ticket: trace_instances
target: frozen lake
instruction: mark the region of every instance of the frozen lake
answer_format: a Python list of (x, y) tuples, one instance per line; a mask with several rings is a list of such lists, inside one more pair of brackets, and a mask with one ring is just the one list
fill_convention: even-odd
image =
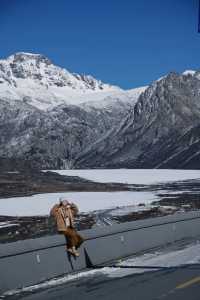
[(161, 169), (91, 169), (89, 170), (52, 170), (62, 175), (79, 176), (91, 180), (104, 183), (109, 182), (123, 183), (136, 184), (149, 184), (174, 181), (179, 181), (189, 179), (195, 179), (200, 178), (200, 170), (177, 170), (165, 169), (167, 170)]
[[(119, 207), (133, 205), (137, 205), (141, 203), (149, 204), (153, 201), (158, 199), (156, 192), (150, 191), (146, 192), (142, 191), (124, 191), (122, 192), (74, 192), (39, 194), (27, 197), (19, 197), (0, 199), (0, 215), (21, 216), (48, 215), (51, 207), (58, 202), (59, 198), (64, 196), (70, 201), (74, 202), (79, 206), (80, 212), (91, 212), (97, 210), (102, 210)], [(107, 170), (100, 169), (96, 170), (64, 170), (54, 171), (64, 175), (78, 176), (99, 182), (117, 182), (135, 184), (150, 184), (173, 181), (180, 181), (188, 179), (195, 179), (200, 178), (200, 170), (164, 170), (150, 169), (146, 170), (126, 169), (105, 169)]]
[(75, 203), (78, 205), (80, 212), (88, 212), (96, 210), (114, 208), (118, 206), (135, 205), (142, 203), (150, 203), (154, 200), (158, 200), (156, 196), (153, 192), (134, 192), (125, 191), (121, 192), (80, 192), (58, 193), (38, 194), (33, 196), (25, 197), (18, 197), (12, 198), (0, 199), (0, 215), (19, 216), (48, 215), (52, 206), (58, 201), (60, 197), (66, 197), (66, 199)]

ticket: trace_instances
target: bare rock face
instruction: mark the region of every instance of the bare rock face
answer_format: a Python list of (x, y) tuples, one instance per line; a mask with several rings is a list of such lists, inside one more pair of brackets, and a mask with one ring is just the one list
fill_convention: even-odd
[[(117, 122), (117, 118), (111, 114), (107, 115), (104, 110), (94, 109), (88, 112), (77, 106), (59, 106), (48, 112), (41, 111), (24, 103), (13, 102), (11, 106), (6, 102), (0, 100), (0, 158), (4, 158), (16, 159), (23, 162), (23, 160), (29, 161), (33, 167), (48, 169), (73, 168), (75, 158), (90, 144), (91, 144), (100, 136)], [(118, 116), (124, 117), (125, 111), (122, 111)]]

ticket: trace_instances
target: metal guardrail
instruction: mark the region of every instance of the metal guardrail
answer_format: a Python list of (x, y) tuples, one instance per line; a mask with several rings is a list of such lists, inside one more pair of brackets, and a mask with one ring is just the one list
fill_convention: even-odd
[[(170, 215), (170, 216), (155, 218), (109, 226), (81, 232), (86, 240), (80, 250), (80, 257), (76, 259), (67, 255), (65, 248), (65, 238), (59, 235), (28, 240), (5, 244), (2, 244), (0, 248), (0, 272), (1, 276), (0, 283), (0, 294), (7, 290), (14, 289), (39, 283), (39, 282), (76, 271), (82, 270), (92, 266), (100, 266), (113, 260), (129, 256), (136, 253), (189, 237), (200, 236), (200, 212), (195, 211), (186, 213)], [(17, 275), (13, 270), (18, 270)], [(89, 257), (90, 265), (87, 262)]]

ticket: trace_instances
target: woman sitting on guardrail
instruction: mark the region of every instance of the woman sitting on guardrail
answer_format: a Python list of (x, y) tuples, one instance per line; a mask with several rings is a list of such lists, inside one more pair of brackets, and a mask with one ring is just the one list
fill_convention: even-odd
[(53, 206), (53, 207), (50, 212), (50, 216), (51, 214), (55, 219), (57, 224), (57, 228), (58, 232), (64, 234), (67, 239), (67, 251), (71, 254), (77, 257), (79, 254), (77, 250), (83, 242), (83, 239), (74, 228), (74, 217), (77, 215), (78, 211), (78, 207), (73, 203), (71, 203), (64, 199), (60, 199), (60, 203)]

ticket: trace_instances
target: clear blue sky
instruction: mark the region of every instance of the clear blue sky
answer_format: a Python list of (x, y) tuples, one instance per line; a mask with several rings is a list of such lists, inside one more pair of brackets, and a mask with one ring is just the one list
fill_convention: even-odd
[(197, 33), (198, 15), (198, 0), (56, 0), (0, 0), (0, 57), (6, 57), (12, 53), (21, 51), (41, 53), (49, 57), (55, 64), (65, 67), (74, 72), (90, 74), (104, 81), (126, 88), (130, 88), (145, 85), (170, 71), (176, 71), (181, 72), (186, 69), (200, 69), (200, 33)]

